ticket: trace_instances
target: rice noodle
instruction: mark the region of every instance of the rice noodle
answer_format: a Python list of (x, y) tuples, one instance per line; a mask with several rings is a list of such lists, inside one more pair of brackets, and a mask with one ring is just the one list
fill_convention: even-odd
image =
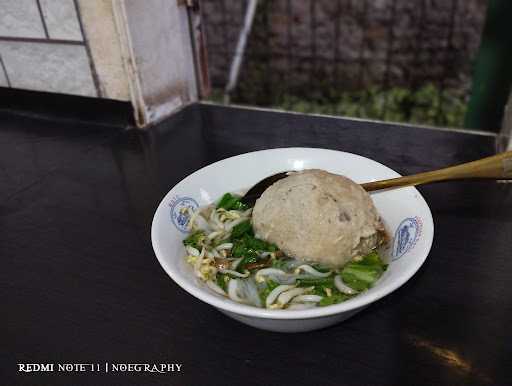
[(297, 274), (301, 270), (310, 274), (317, 277), (327, 277), (331, 275), (331, 271), (326, 272), (322, 272), (318, 271), (309, 265), (303, 264), (305, 265), (300, 265), (300, 266), (296, 268)]
[(289, 290), (296, 287), (293, 285), (279, 285), (270, 292), (265, 301), (266, 305), (267, 308), (271, 308), (270, 307), (281, 293), (285, 291)]
[(348, 286), (344, 283), (343, 282), (340, 275), (336, 275), (334, 281), (334, 283), (336, 287), (339, 291), (343, 293), (352, 295), (357, 293), (358, 292)]

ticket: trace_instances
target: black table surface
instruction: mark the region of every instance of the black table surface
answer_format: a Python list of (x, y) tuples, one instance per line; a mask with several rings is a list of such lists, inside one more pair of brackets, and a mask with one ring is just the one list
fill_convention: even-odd
[[(150, 225), (153, 213), (165, 193), (186, 175), (214, 161), (253, 150), (293, 146), (321, 147), (363, 154), (407, 174), (480, 158), (494, 153), (495, 136), (353, 120), (201, 104), (191, 106), (147, 131), (97, 124), (23, 116), (6, 111), (0, 112), (0, 269), (1, 322), (0, 327), (0, 384), (77, 385), (280, 385), (503, 385), (512, 383), (512, 185), (486, 181), (447, 182), (419, 188), (432, 209), (435, 225), (434, 243), (427, 262), (407, 284), (345, 322), (323, 330), (297, 334), (278, 334), (259, 330), (237, 323), (178, 288), (159, 266), (150, 244)], [(181, 371), (163, 373), (135, 372), (18, 372), (18, 363), (180, 363)]]

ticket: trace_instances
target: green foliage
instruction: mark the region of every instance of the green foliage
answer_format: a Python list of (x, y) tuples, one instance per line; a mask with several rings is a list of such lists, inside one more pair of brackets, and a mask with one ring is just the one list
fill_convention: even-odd
[[(265, 81), (261, 84), (250, 82), (241, 83), (237, 94), (233, 96), (232, 102), (253, 105), (267, 106), (300, 112), (333, 115), (337, 115), (397, 122), (454, 127), (463, 127), (464, 118), (467, 108), (467, 102), (465, 96), (455, 90), (446, 89), (442, 91), (434, 84), (429, 83), (415, 90), (398, 87), (384, 89), (374, 86), (361, 91), (339, 91), (327, 84), (319, 86), (323, 93), (313, 92), (309, 93), (299, 88), (290, 93), (282, 89), (285, 82), (275, 82), (272, 88), (264, 87)], [(215, 92), (211, 99), (221, 102), (221, 94)]]

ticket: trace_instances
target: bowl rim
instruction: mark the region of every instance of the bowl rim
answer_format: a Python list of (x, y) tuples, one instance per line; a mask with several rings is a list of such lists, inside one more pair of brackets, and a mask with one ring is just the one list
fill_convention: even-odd
[(419, 269), (424, 263), (431, 249), (434, 235), (434, 223), (430, 207), (419, 191), (413, 187), (406, 187), (402, 189), (411, 189), (415, 191), (415, 195), (426, 208), (427, 218), (423, 219), (425, 223), (429, 222), (433, 231), (427, 235), (427, 245), (419, 254), (411, 268), (405, 273), (390, 283), (385, 288), (373, 287), (371, 291), (367, 291), (344, 302), (324, 307), (319, 307), (303, 310), (269, 309), (242, 304), (209, 292), (208, 288), (203, 289), (192, 283), (179, 272), (166, 262), (164, 255), (156, 240), (156, 225), (157, 217), (164, 208), (168, 197), (179, 184), (184, 183), (193, 178), (198, 174), (219, 166), (222, 163), (235, 158), (245, 158), (258, 154), (283, 151), (314, 151), (342, 153), (372, 162), (400, 176), (397, 172), (375, 160), (353, 153), (330, 149), (303, 147), (280, 147), (243, 153), (220, 160), (205, 166), (188, 175), (173, 186), (162, 198), (154, 214), (151, 227), (151, 241), (154, 252), (161, 266), (171, 279), (183, 289), (196, 298), (208, 304), (224, 311), (248, 317), (268, 319), (281, 319), (289, 320), (317, 318), (335, 315), (364, 307), (395, 291), (409, 280)]

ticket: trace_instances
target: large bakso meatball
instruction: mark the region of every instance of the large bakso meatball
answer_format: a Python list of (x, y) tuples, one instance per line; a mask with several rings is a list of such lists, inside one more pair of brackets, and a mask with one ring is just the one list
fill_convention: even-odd
[(322, 263), (339, 268), (355, 257), (365, 255), (377, 246), (384, 234), (384, 227), (369, 195), (363, 188), (348, 178), (321, 170), (312, 169), (294, 173), (270, 186), (255, 203), (252, 220), (257, 237), (276, 244), (283, 252), (289, 256), (306, 261)]

